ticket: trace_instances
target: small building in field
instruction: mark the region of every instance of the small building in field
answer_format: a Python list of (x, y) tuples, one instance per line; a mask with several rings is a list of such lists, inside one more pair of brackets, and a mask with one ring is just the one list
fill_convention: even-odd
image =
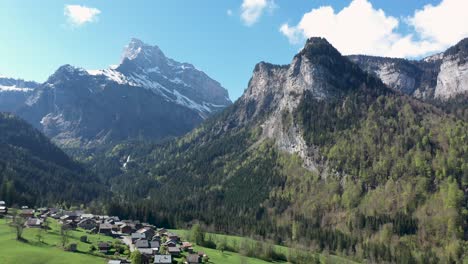
[(100, 252), (105, 254), (106, 253), (110, 250), (111, 246), (109, 243), (105, 242), (101, 242), (98, 244), (98, 248)]
[(193, 245), (189, 242), (182, 242), (182, 244), (181, 249), (187, 251), (188, 249), (193, 247)]
[(172, 262), (172, 256), (170, 255), (155, 255), (154, 258), (154, 262), (152, 263), (159, 264), (171, 264)]
[(0, 216), (6, 215), (8, 211), (8, 209), (5, 202), (4, 201), (0, 201)]
[(76, 243), (72, 243), (71, 245), (70, 243), (68, 250), (72, 252), (76, 252), (77, 250), (77, 244)]
[(21, 217), (28, 218), (33, 217), (35, 212), (34, 209), (22, 209), (19, 214)]
[(191, 254), (187, 255), (186, 259), (188, 264), (197, 264), (201, 263), (201, 257), (197, 254)]
[(26, 227), (33, 228), (41, 228), (43, 223), (44, 222), (40, 219), (36, 218), (30, 218), (26, 221), (25, 225)]

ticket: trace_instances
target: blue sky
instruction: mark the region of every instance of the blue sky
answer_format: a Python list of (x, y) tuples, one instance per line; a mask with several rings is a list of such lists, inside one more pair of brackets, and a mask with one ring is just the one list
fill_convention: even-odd
[[(246, 87), (255, 64), (264, 61), (280, 64), (287, 64), (302, 46), (306, 38), (315, 35), (322, 35), (327, 38), (344, 53), (362, 53), (403, 57), (420, 57), (443, 49), (468, 35), (468, 30), (459, 25), (467, 20), (455, 11), (467, 6), (465, 0), (357, 0), (197, 0), (145, 0), (119, 1), (115, 0), (75, 1), (43, 0), (2, 0), (0, 4), (0, 74), (42, 82), (61, 65), (68, 64), (89, 69), (102, 69), (119, 62), (122, 50), (133, 36), (149, 44), (158, 45), (166, 55), (177, 60), (191, 63), (218, 81), (229, 90), (231, 99), (238, 98)], [(88, 16), (71, 18), (74, 14), (64, 12), (67, 5), (79, 5), (90, 9)], [(458, 24), (449, 34), (433, 25), (442, 20), (448, 28)], [(446, 14), (453, 14), (451, 21)], [(357, 38), (365, 39), (358, 43)]]

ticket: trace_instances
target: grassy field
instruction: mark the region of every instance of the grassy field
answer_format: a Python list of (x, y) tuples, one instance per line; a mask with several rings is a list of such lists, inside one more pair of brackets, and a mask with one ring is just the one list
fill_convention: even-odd
[(9, 226), (4, 219), (0, 219), (0, 263), (4, 264), (15, 263), (53, 264), (66, 263), (77, 263), (102, 264), (107, 263), (106, 258), (92, 255), (86, 254), (89, 250), (91, 244), (78, 241), (82, 235), (87, 235), (89, 240), (92, 244), (96, 245), (98, 241), (113, 241), (112, 238), (98, 235), (92, 235), (79, 231), (70, 231), (69, 243), (77, 243), (78, 249), (76, 253), (64, 251), (61, 247), (61, 242), (58, 225), (57, 221), (52, 221), (49, 232), (43, 232), (43, 241), (39, 243), (36, 235), (39, 229), (25, 229), (23, 235), (25, 242), (16, 241), (15, 233), (13, 229)]
[[(246, 264), (267, 264), (272, 262), (267, 262), (259, 259), (253, 258), (245, 257), (240, 254), (232, 252), (226, 251), (222, 252), (218, 250), (203, 247), (197, 246), (195, 246), (194, 249), (196, 251), (201, 251), (208, 255), (211, 263), (218, 264), (241, 264), (239, 263)], [(285, 262), (274, 262), (277, 263), (287, 263)]]
[[(99, 241), (112, 242), (116, 241), (113, 238), (96, 234), (87, 234), (82, 230), (70, 231), (68, 243), (76, 243), (78, 251), (74, 253), (65, 251), (61, 248), (60, 226), (57, 221), (51, 221), (49, 232), (43, 232), (42, 242), (39, 242), (37, 237), (38, 229), (25, 229), (23, 235), (25, 242), (21, 242), (16, 240), (14, 231), (4, 219), (0, 219), (0, 263), (42, 264), (43, 263), (51, 264), (72, 263), (103, 264), (107, 263), (106, 256), (99, 256), (87, 254), (92, 244), (96, 246)], [(218, 250), (199, 246), (194, 246), (195, 251), (201, 251), (208, 255), (210, 259), (210, 263), (217, 264), (263, 264), (272, 263), (266, 261), (254, 258), (246, 257), (238, 253), (226, 251), (222, 252)], [(208, 233), (207, 235), (215, 242), (225, 240), (227, 245), (231, 247), (241, 244), (243, 240), (247, 240), (252, 243), (257, 241), (247, 238)], [(321, 255), (321, 263), (356, 263), (337, 256), (327, 256)], [(276, 252), (282, 253), (287, 256), (289, 249), (283, 246), (274, 246)], [(171, 230), (184, 238), (188, 238), (189, 230)], [(88, 243), (81, 242), (80, 237), (84, 235), (88, 237)], [(274, 262), (279, 264), (287, 262)]]
[[(251, 264), (262, 263), (272, 263), (261, 260), (250, 258), (246, 258), (241, 255), (237, 253), (229, 252), (221, 253), (220, 251), (202, 247), (197, 246), (195, 249), (206, 252), (211, 259), (212, 255), (217, 259), (212, 259), (214, 263), (247, 263)], [(215, 243), (224, 240), (229, 247), (236, 247), (246, 240), (252, 244), (258, 241), (252, 239), (236, 236), (217, 234), (210, 233), (206, 233), (206, 237), (210, 237)], [(322, 263), (339, 264), (356, 264), (357, 262), (352, 261), (339, 256), (331, 255), (324, 255), (320, 255), (320, 260)], [(274, 248), (276, 252), (281, 253), (287, 256), (289, 252), (289, 248), (284, 246), (275, 245)], [(170, 230), (183, 238), (188, 238), (190, 230)], [(232, 262), (222, 262), (229, 258)], [(275, 262), (278, 263), (287, 263), (285, 262)]]

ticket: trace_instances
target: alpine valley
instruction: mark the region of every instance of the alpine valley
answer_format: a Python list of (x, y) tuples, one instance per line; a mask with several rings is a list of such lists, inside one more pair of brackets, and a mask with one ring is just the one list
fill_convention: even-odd
[[(70, 160), (35, 130), (11, 115), (3, 115), (0, 128), (12, 131), (18, 126), (25, 126), (31, 142), (40, 141), (48, 147), (30, 151), (19, 145), (18, 152), (29, 160), (42, 162), (70, 172), (74, 181), (88, 181), (91, 174), (92, 181), (108, 187), (104, 195), (74, 197), (70, 203), (81, 202), (125, 219), (137, 219), (168, 228), (186, 228), (198, 222), (209, 231), (250, 237), (294, 248), (343, 256), (358, 262), (375, 263), (463, 263), (468, 257), (468, 39), (464, 39), (446, 51), (417, 61), (359, 55), (343, 56), (324, 38), (310, 38), (289, 65), (275, 65), (264, 62), (258, 63), (243, 95), (232, 104), (225, 88), (192, 65), (167, 58), (158, 48), (133, 39), (125, 50), (120, 64), (104, 70), (86, 70), (68, 65), (61, 67), (43, 84), (6, 79), (0, 83), (0, 110), (12, 112), (31, 124), (64, 149), (89, 149), (75, 157), (80, 163)], [(8, 186), (20, 184), (25, 189), (29, 188), (18, 173), (7, 176), (11, 166), (0, 162), (0, 177)], [(63, 202), (68, 197), (52, 196), (48, 201)], [(47, 148), (55, 153), (54, 160), (45, 159)], [(8, 159), (15, 161), (17, 154), (11, 154)], [(46, 192), (56, 192), (52, 185)], [(18, 148), (9, 143), (8, 150)], [(45, 205), (45, 201), (36, 201), (37, 205)]]
[[(247, 89), (236, 102), (183, 137), (160, 144), (129, 143), (119, 144), (106, 154), (106, 162), (99, 161), (94, 170), (104, 169), (114, 192), (118, 193), (109, 208), (110, 213), (130, 217), (141, 215), (160, 225), (178, 226), (198, 220), (217, 232), (256, 236), (277, 243), (346, 255), (360, 261), (408, 263), (433, 263), (459, 261), (466, 250), (467, 229), (468, 167), (468, 124), (466, 120), (466, 49), (468, 41), (464, 40), (443, 54), (420, 61), (410, 61), (359, 56), (344, 57), (323, 38), (311, 38), (289, 65), (274, 65), (263, 62), (256, 65)], [(453, 81), (447, 80), (445, 71), (452, 72)], [(435, 106), (451, 104), (448, 108)]]

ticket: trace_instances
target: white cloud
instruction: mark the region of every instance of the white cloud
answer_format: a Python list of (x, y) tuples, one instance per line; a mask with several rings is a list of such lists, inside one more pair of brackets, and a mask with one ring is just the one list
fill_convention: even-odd
[(353, 0), (350, 5), (337, 12), (331, 6), (323, 6), (304, 14), (300, 22), (295, 27), (284, 23), (280, 28), (280, 32), (286, 36), (291, 43), (298, 43), (309, 37), (316, 36), (325, 37), (339, 50), (344, 54), (364, 54), (397, 57), (415, 57), (442, 50), (448, 46), (454, 44), (462, 38), (468, 36), (468, 16), (462, 12), (468, 9), (468, 0), (444, 0), (437, 6), (427, 6), (422, 10), (417, 10), (414, 16), (405, 20), (415, 31), (411, 34), (403, 35), (396, 32), (401, 20), (385, 14), (383, 10), (374, 8), (368, 0)]
[(66, 5), (64, 9), (64, 14), (67, 18), (68, 22), (69, 23), (74, 26), (80, 26), (89, 23), (97, 21), (97, 16), (102, 12), (98, 9), (79, 5)]
[(408, 19), (410, 25), (414, 26), (415, 29), (423, 38), (435, 41), (445, 46), (452, 45), (468, 35), (468, 0), (443, 0), (438, 6), (428, 5), (421, 10), (417, 10), (414, 15), (414, 16)]
[(233, 14), (233, 11), (230, 9), (227, 10), (227, 15), (230, 16), (234, 15)]
[(259, 19), (265, 10), (265, 9), (269, 9), (270, 11), (276, 8), (277, 7), (274, 1), (272, 0), (243, 0), (243, 2), (241, 6), (241, 20), (246, 24), (244, 25), (250, 26), (256, 23)]

